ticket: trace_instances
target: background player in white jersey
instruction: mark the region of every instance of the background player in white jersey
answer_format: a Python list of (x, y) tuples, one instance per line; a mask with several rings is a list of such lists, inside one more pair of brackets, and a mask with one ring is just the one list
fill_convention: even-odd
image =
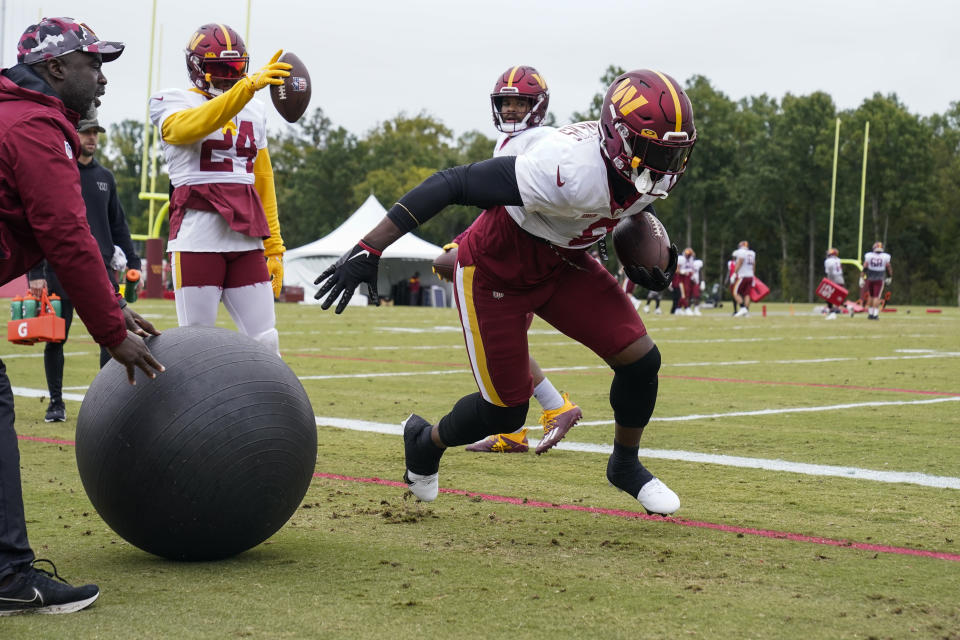
[(702, 291), (701, 274), (703, 266), (703, 261), (696, 257), (695, 253), (691, 248), (691, 257), (690, 261), (691, 275), (691, 307), (694, 315), (700, 316), (702, 313), (700, 309), (702, 297)]
[(242, 38), (229, 26), (214, 23), (202, 25), (189, 39), (185, 53), (192, 89), (167, 89), (150, 96), (150, 117), (160, 130), (171, 184), (169, 251), (171, 255), (178, 324), (214, 326), (221, 298), (239, 330), (279, 352), (273, 301), (282, 286), (282, 258), (284, 251), (278, 218), (272, 168), (267, 150), (265, 105), (253, 99), (255, 92), (272, 84), (281, 84), (291, 65), (278, 62), (279, 50), (265, 67), (253, 74), (246, 74), (249, 60)]
[(739, 317), (748, 316), (751, 299), (749, 295), (753, 285), (756, 257), (755, 252), (749, 248), (749, 243), (744, 240), (739, 243), (737, 250), (733, 252), (734, 267), (732, 293), (736, 304), (741, 306), (734, 315)]
[[(530, 148), (538, 141), (557, 129), (541, 125), (546, 117), (549, 101), (549, 90), (543, 77), (535, 68), (528, 66), (513, 66), (498, 77), (490, 97), (494, 125), (500, 132), (493, 151), (493, 157), (512, 156), (518, 155)], [(544, 436), (535, 451), (539, 454), (549, 450), (583, 417), (580, 408), (570, 400), (566, 393), (560, 393), (547, 377), (532, 355), (529, 359), (534, 385), (534, 397), (543, 408), (539, 421), (544, 430)], [(527, 429), (523, 427), (518, 432), (494, 434), (467, 446), (465, 450), (475, 452), (520, 453), (528, 451)], [(444, 246), (445, 251), (456, 247), (470, 230), (469, 228), (452, 243)]]
[[(826, 278), (832, 282), (844, 286), (844, 279), (842, 265), (837, 248), (830, 248), (827, 253), (824, 263), (824, 267)], [(836, 318), (839, 308), (835, 306), (828, 299), (827, 304), (828, 315), (825, 318), (830, 319)]]
[[(404, 422), (405, 480), (416, 497), (429, 502), (437, 498), (439, 461), (446, 447), (463, 445), (497, 432), (514, 430), (524, 424), (533, 388), (527, 341), (528, 313), (533, 312), (571, 338), (590, 348), (614, 370), (609, 397), (615, 420), (613, 452), (607, 463), (606, 478), (652, 513), (669, 514), (680, 508), (678, 496), (641, 464), (638, 458), (639, 441), (656, 405), (660, 353), (631, 302), (614, 277), (587, 251), (624, 217), (637, 214), (668, 193), (683, 174), (696, 138), (692, 105), (680, 86), (664, 73), (638, 69), (616, 77), (603, 99), (600, 122), (583, 122), (561, 127), (520, 156), (496, 158), (436, 173), (402, 197), (360, 242), (317, 278), (323, 310), (339, 300), (336, 312), (343, 312), (358, 285), (364, 283), (375, 301), (379, 256), (384, 248), (452, 203), (487, 208), (459, 245), (455, 294), (469, 360), (480, 392), (463, 397), (436, 425), (413, 413)], [(668, 286), (677, 263), (677, 249), (672, 245), (666, 271), (631, 266), (625, 270), (629, 278), (647, 289), (662, 290)]]
[(674, 283), (675, 288), (679, 293), (676, 312), (679, 315), (693, 315), (693, 311), (691, 307), (692, 293), (692, 283), (694, 252), (692, 248), (687, 247), (678, 259), (677, 272)]
[(883, 242), (877, 241), (873, 246), (871, 251), (864, 255), (864, 274), (866, 278), (866, 290), (868, 313), (868, 319), (879, 320), (879, 315), (881, 300), (881, 295), (885, 284), (889, 284), (892, 280), (893, 273), (890, 254), (884, 251)]

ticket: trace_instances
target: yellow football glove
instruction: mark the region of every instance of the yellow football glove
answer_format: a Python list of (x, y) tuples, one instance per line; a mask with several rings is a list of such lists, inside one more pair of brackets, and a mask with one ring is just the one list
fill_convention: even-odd
[(289, 77), (289, 70), (293, 66), (287, 63), (277, 62), (283, 51), (282, 49), (276, 52), (267, 65), (252, 74), (246, 75), (241, 81), (251, 94), (269, 85), (283, 85), (282, 78)]
[(458, 243), (454, 242), (449, 242), (451, 243), (444, 244), (442, 248), (445, 253), (458, 248)]
[(283, 284), (283, 254), (266, 256), (266, 262), (269, 273), (271, 277), (271, 284), (273, 291), (273, 295), (275, 300), (279, 298)]

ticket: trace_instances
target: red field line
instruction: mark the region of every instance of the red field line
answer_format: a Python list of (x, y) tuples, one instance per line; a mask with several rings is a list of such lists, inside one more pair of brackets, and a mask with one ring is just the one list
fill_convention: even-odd
[[(601, 508), (570, 504), (560, 504), (472, 492), (464, 490), (441, 488), (439, 492), (449, 494), (480, 498), (485, 501), (528, 507), (546, 508), (593, 513), (610, 516), (657, 521), (683, 526), (717, 530), (732, 533), (830, 546), (901, 555), (911, 555), (960, 562), (960, 554), (857, 542), (799, 534), (782, 531), (758, 529), (653, 515), (631, 511)], [(405, 483), (375, 478), (362, 478), (317, 472), (314, 477), (352, 482), (367, 483), (402, 488), (407, 488)]]
[[(901, 555), (911, 555), (960, 562), (960, 554), (857, 542), (772, 530), (758, 529), (653, 515), (638, 512), (570, 504), (560, 504), (503, 496), (485, 494), (456, 489), (440, 488), (441, 493), (479, 498), (485, 501), (509, 504), (518, 506), (546, 508), (593, 513), (610, 516), (665, 522), (682, 526), (710, 529), (732, 533), (830, 546)], [(313, 477), (327, 479), (380, 485), (401, 488), (407, 488), (405, 483), (387, 480), (375, 477), (363, 478), (319, 472), (314, 472)], [(22, 440), (74, 446), (74, 441), (18, 435), (18, 439)]]

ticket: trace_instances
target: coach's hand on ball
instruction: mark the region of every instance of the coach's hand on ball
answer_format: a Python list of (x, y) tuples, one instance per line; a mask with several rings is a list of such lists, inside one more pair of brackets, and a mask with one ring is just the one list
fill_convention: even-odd
[(141, 337), (128, 331), (127, 336), (123, 342), (116, 346), (107, 348), (112, 358), (126, 368), (128, 381), (132, 385), (136, 385), (134, 367), (140, 368), (149, 378), (156, 378), (156, 373), (165, 371), (165, 367), (156, 360)]
[(670, 284), (677, 266), (678, 256), (678, 251), (675, 244), (671, 244), (669, 252), (669, 258), (666, 270), (661, 270), (658, 265), (649, 269), (639, 266), (635, 266), (625, 267), (625, 273), (632, 281), (649, 290), (654, 291), (662, 291), (667, 288)]
[(283, 51), (279, 50), (274, 54), (269, 63), (257, 71), (244, 77), (241, 82), (245, 83), (251, 94), (269, 85), (279, 85), (283, 84), (283, 78), (290, 76), (289, 70), (293, 66), (287, 63), (277, 62)]
[(318, 285), (324, 282), (313, 297), (318, 300), (326, 296), (321, 305), (322, 310), (327, 310), (341, 294), (340, 300), (335, 310), (337, 314), (342, 313), (352, 297), (356, 288), (362, 283), (366, 283), (370, 301), (376, 305), (380, 305), (377, 289), (378, 266), (381, 252), (361, 241), (317, 277), (313, 284)]

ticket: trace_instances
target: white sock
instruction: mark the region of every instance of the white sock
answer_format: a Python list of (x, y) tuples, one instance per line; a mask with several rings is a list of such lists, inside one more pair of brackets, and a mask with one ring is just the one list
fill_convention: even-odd
[(549, 380), (547, 377), (534, 387), (534, 396), (544, 410), (555, 410), (561, 408), (564, 404), (564, 400), (558, 391)]

